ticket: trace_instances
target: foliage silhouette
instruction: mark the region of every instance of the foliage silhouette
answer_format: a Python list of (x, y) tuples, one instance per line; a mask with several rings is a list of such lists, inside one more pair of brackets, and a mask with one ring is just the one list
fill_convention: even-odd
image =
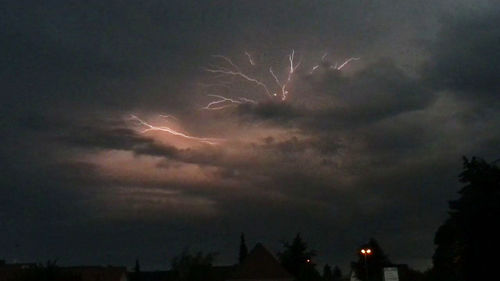
[(315, 268), (315, 265), (312, 260), (316, 253), (312, 250), (308, 250), (307, 244), (301, 239), (300, 233), (298, 233), (294, 239), (291, 244), (287, 242), (283, 242), (284, 251), (278, 254), (280, 261), (284, 268), (294, 276), (298, 281), (307, 280), (321, 280), (321, 277), (319, 273)]
[(333, 281), (333, 274), (331, 268), (328, 264), (325, 264), (324, 268), (323, 269), (323, 273), (322, 277), (324, 281)]
[(500, 170), (494, 162), (490, 164), (481, 159), (474, 157), (470, 160), (463, 157), (463, 170), (459, 177), (460, 182), (465, 184), (459, 192), (460, 198), (449, 202), (449, 218), (439, 227), (434, 240), (436, 247), (433, 257), (433, 268), (430, 275), (433, 280), (449, 281), (464, 281), (484, 279), (493, 274), (493, 270), (497, 267), (496, 263), (497, 258), (493, 257), (498, 253), (498, 239), (500, 235)]
[(323, 273), (322, 277), (324, 281), (340, 281), (342, 278), (342, 274), (340, 268), (337, 266), (334, 267), (333, 272), (332, 270), (330, 266), (331, 265), (325, 264), (324, 268), (323, 269)]
[(342, 280), (342, 273), (339, 267), (337, 266), (336, 265), (333, 271), (332, 278), (333, 276), (333, 281), (338, 281)]
[(245, 259), (248, 254), (248, 249), (246, 245), (245, 240), (244, 233), (241, 233), (240, 240), (239, 257), (239, 263), (241, 264), (244, 259)]
[(215, 258), (216, 254), (214, 253), (203, 254), (201, 251), (195, 254), (191, 254), (188, 250), (184, 250), (180, 255), (173, 258), (171, 265), (173, 270), (177, 276), (177, 280), (182, 281), (196, 281), (211, 280), (213, 279), (212, 272), (212, 264)]

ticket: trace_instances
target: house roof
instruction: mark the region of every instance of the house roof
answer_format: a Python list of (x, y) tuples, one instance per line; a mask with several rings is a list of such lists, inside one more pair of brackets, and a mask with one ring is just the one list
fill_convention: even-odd
[(228, 280), (247, 279), (258, 279), (262, 280), (269, 279), (279, 279), (292, 280), (293, 276), (285, 270), (279, 262), (262, 244), (258, 243), (243, 261), (240, 265), (238, 265), (228, 279)]

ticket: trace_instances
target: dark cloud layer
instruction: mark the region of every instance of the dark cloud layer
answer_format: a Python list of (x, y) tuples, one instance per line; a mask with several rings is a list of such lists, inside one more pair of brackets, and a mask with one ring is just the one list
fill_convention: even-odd
[[(374, 235), (394, 261), (422, 268), (430, 265), (433, 233), (446, 216), (446, 203), (459, 188), (456, 180), (462, 155), (475, 155), (497, 160), (500, 143), (498, 104), (498, 61), (499, 49), (498, 7), (493, 2), (465, 1), (377, 1), (368, 4), (357, 1), (175, 1), (116, 1), (80, 3), (69, 1), (51, 1), (40, 3), (9, 1), (0, 6), (1, 123), (3, 130), (0, 151), (0, 257), (12, 261), (40, 261), (57, 258), (63, 264), (131, 264), (137, 256), (146, 268), (166, 268), (168, 259), (186, 247), (221, 251), (220, 264), (235, 261), (239, 234), (244, 231), (250, 244), (260, 241), (277, 251), (280, 242), (300, 231), (319, 256), (319, 262), (345, 266), (355, 257), (354, 248)], [(214, 53), (242, 59), (244, 50), (254, 53), (257, 60), (271, 64), (277, 71), (292, 48), (304, 62), (291, 84), (290, 99), (285, 103), (264, 101), (215, 112), (199, 110), (207, 99), (196, 90), (207, 78), (201, 67), (209, 65)], [(141, 124), (129, 118), (132, 113), (151, 121), (155, 113), (175, 114), (172, 123), (188, 135), (221, 137), (222, 144), (214, 145), (142, 131)], [(353, 55), (362, 58), (341, 71), (329, 69), (332, 64)], [(326, 51), (330, 56), (312, 75), (307, 69), (308, 60), (316, 60)], [(239, 94), (261, 95), (255, 87), (238, 82)]]
[(496, 76), (500, 70), (498, 64), (493, 63), (498, 57), (500, 45), (499, 43), (500, 29), (495, 23), (498, 19), (498, 15), (496, 10), (489, 12), (481, 18), (477, 18), (473, 17), (459, 20), (453, 20), (440, 31), (436, 44), (431, 47), (432, 54), (428, 76), (438, 87), (455, 91), (461, 94), (465, 94), (472, 95), (476, 97), (495, 95), (499, 88), (499, 82)]

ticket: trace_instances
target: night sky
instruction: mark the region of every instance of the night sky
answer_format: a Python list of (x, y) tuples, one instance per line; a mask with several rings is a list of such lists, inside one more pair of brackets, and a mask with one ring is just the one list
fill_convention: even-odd
[[(273, 253), (282, 249), (281, 242), (292, 239), (298, 231), (318, 254), (315, 263), (337, 265), (347, 272), (349, 262), (357, 259), (356, 248), (374, 236), (392, 261), (421, 269), (431, 266), (434, 233), (447, 216), (447, 201), (457, 197), (462, 156), (478, 156), (490, 161), (500, 158), (500, 5), (499, 1), (465, 0), (380, 0), (166, 1), (100, 1), (1, 1), (0, 12), (0, 258), (10, 262), (42, 262), (57, 258), (60, 265), (132, 265), (138, 257), (144, 269), (163, 269), (184, 249), (220, 252), (216, 264), (231, 264), (237, 261), (240, 232), (244, 232), (249, 246), (262, 241)], [(184, 135), (149, 129), (136, 118), (156, 127), (164, 127)], [(266, 86), (226, 72), (238, 70)], [(205, 107), (220, 98), (213, 95), (234, 99)], [(290, 55), (294, 52), (294, 72), (290, 73)], [(286, 100), (282, 101), (281, 86), (286, 83)], [(346, 59), (359, 58), (336, 70)], [(271, 67), (279, 83), (271, 76)]]

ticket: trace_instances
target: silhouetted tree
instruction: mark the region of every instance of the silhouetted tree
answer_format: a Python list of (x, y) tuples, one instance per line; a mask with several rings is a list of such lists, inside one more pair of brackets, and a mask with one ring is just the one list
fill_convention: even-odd
[(465, 184), (459, 192), (460, 198), (449, 202), (449, 217), (438, 230), (435, 236), (434, 242), (437, 247), (433, 256), (433, 269), (431, 273), (432, 279), (445, 281), (452, 280), (456, 281), (483, 280), (492, 274), (497, 265), (497, 258), (492, 258), (493, 252), (497, 256), (498, 248), (498, 239), (500, 235), (500, 168), (494, 163), (490, 164), (481, 159), (473, 158), (469, 161), (465, 156), (463, 162), (464, 170), (459, 176), (460, 182)]
[(337, 266), (336, 265), (333, 271), (332, 278), (333, 276), (333, 281), (340, 281), (342, 278), (342, 273), (339, 267)]
[(333, 281), (333, 274), (331, 268), (328, 264), (325, 264), (324, 268), (323, 269), (323, 274), (322, 276), (323, 280), (328, 281)]
[[(354, 262), (351, 262), (351, 268), (355, 273), (357, 278), (361, 280), (366, 281), (366, 277), (368, 274), (368, 281), (383, 281), (383, 268), (391, 265), (390, 261), (381, 248), (378, 243), (375, 239), (371, 238), (368, 242), (357, 249), (358, 261)], [(366, 262), (365, 260), (365, 256), (361, 253), (361, 249), (367, 249), (371, 249), (371, 254), (366, 255)]]
[(315, 268), (315, 264), (313, 263), (312, 259), (315, 255), (315, 251), (307, 249), (307, 245), (302, 239), (299, 232), (291, 244), (287, 242), (283, 243), (285, 250), (278, 254), (281, 263), (287, 271), (291, 273), (298, 281), (305, 280), (318, 280), (322, 278)]
[(244, 233), (241, 233), (240, 238), (239, 258), (239, 260), (240, 265), (244, 259), (245, 259), (248, 254), (248, 249), (246, 245), (245, 240)]
[(325, 264), (324, 268), (323, 269), (323, 274), (322, 276), (323, 280), (328, 281), (340, 281), (342, 278), (342, 274), (340, 268), (337, 266), (334, 267), (333, 272), (332, 270), (330, 266), (331, 265)]
[(139, 259), (136, 259), (133, 273), (131, 275), (131, 281), (140, 281), (141, 279), (141, 273)]
[(172, 270), (177, 274), (178, 280), (183, 281), (198, 281), (211, 280), (213, 275), (211, 274), (212, 264), (215, 258), (216, 254), (214, 253), (203, 254), (202, 252), (198, 252), (194, 255), (185, 250), (181, 255), (174, 257), (171, 264)]
[(140, 266), (139, 259), (136, 259), (134, 268), (134, 272), (139, 273), (140, 271)]

